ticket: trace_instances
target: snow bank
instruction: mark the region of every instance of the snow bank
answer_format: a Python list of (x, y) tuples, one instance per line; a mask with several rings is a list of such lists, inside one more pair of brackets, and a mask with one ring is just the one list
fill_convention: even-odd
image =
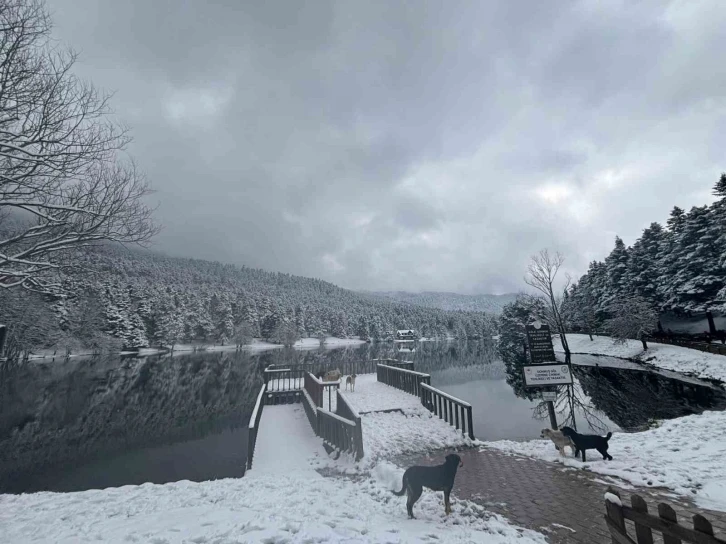
[[(574, 334), (566, 334), (571, 353), (583, 353), (610, 356), (636, 360), (664, 369), (691, 374), (698, 377), (708, 379), (715, 379), (726, 383), (726, 356), (704, 352), (679, 346), (648, 342), (648, 350), (643, 350), (641, 341), (635, 340), (628, 340), (623, 344), (615, 344), (612, 338), (604, 336), (594, 336), (591, 342), (588, 335)], [(553, 338), (555, 351), (564, 352), (559, 338)]]
[(194, 483), (186, 481), (162, 485), (151, 484), (77, 493), (41, 493), (21, 495), (0, 495), (0, 527), (5, 541), (16, 543), (46, 541), (71, 543), (97, 541), (114, 543), (143, 542), (173, 543), (254, 542), (316, 543), (335, 542), (407, 543), (422, 542), (521, 544), (546, 543), (543, 535), (516, 527), (498, 515), (489, 515), (481, 506), (452, 498), (452, 515), (444, 516), (441, 493), (426, 491), (415, 507), (416, 520), (407, 520), (405, 497), (395, 497), (390, 489), (400, 488), (402, 471), (389, 464), (375, 469), (375, 476), (356, 483), (346, 479), (327, 478), (313, 472), (268, 475), (251, 472), (243, 478)]
[(668, 488), (682, 495), (691, 496), (700, 507), (726, 512), (726, 471), (723, 466), (726, 455), (726, 412), (704, 412), (703, 414), (688, 416), (663, 422), (660, 427), (639, 433), (615, 433), (610, 441), (609, 453), (615, 458), (611, 461), (604, 461), (596, 451), (588, 450), (586, 463), (569, 456), (562, 460), (550, 440), (535, 440), (524, 442), (502, 441), (486, 442), (485, 446), (511, 453), (535, 457), (577, 468), (585, 468), (596, 473), (620, 478), (638, 486)]
[(327, 337), (325, 341), (324, 340), (324, 345), (358, 345), (366, 343), (365, 341), (358, 338), (342, 338), (344, 339), (333, 337)]

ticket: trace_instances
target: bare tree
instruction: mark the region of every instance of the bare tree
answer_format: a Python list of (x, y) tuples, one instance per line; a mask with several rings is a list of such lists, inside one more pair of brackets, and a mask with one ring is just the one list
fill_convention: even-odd
[(241, 322), (235, 327), (234, 334), (235, 345), (237, 350), (241, 349), (245, 345), (250, 344), (253, 338), (254, 332), (251, 324), (247, 322)]
[(286, 347), (292, 347), (298, 339), (299, 337), (296, 327), (294, 323), (283, 323), (278, 326), (275, 332), (274, 339)]
[[(548, 320), (554, 330), (559, 336), (564, 351), (567, 365), (571, 364), (571, 354), (566, 336), (566, 332), (562, 309), (563, 296), (555, 292), (555, 283), (558, 273), (564, 262), (564, 257), (558, 251), (552, 256), (547, 249), (543, 249), (536, 255), (532, 256), (528, 268), (528, 272), (524, 279), (526, 283), (539, 291), (545, 298)], [(574, 415), (575, 411), (575, 403), (573, 387), (567, 386), (567, 395), (569, 403), (572, 422), (572, 426), (577, 429)], [(562, 293), (564, 294), (569, 287), (571, 279), (568, 275)]]
[(627, 339), (639, 339), (642, 343), (644, 351), (648, 349), (645, 337), (657, 328), (658, 314), (652, 304), (644, 298), (636, 295), (618, 300), (610, 306), (610, 312), (613, 316), (607, 323), (608, 330), (616, 343), (625, 343)]
[[(564, 350), (569, 364), (570, 352), (565, 333), (565, 326), (562, 311), (562, 296), (556, 293), (554, 284), (559, 270), (564, 262), (564, 257), (558, 252), (552, 256), (547, 249), (543, 249), (536, 255), (532, 256), (528, 268), (528, 272), (524, 279), (525, 283), (535, 288), (544, 296), (548, 315), (548, 321), (560, 338)], [(571, 277), (567, 276), (567, 280), (563, 292), (569, 287)]]
[(152, 210), (142, 201), (150, 192), (149, 185), (133, 163), (121, 159), (120, 154), (130, 140), (126, 129), (110, 120), (109, 97), (73, 75), (71, 71), (76, 60), (75, 52), (60, 50), (50, 40), (51, 21), (41, 0), (1, 0), (0, 5), (0, 288), (22, 287), (45, 292), (59, 291), (62, 287), (54, 282), (52, 272), (63, 266), (68, 250), (105, 241), (143, 244), (158, 231), (151, 218)]

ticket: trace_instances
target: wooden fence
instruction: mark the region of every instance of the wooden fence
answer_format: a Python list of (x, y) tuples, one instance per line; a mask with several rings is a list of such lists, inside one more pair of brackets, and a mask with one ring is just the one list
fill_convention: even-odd
[(424, 406), (440, 418), (446, 421), (457, 429), (461, 429), (462, 434), (467, 434), (472, 440), (474, 439), (472, 409), (470, 404), (433, 387), (426, 383), (421, 383), (421, 401)]
[(424, 383), (430, 385), (430, 375), (410, 370), (403, 369), (381, 364), (377, 364), (377, 380), (380, 382), (407, 392), (421, 398), (421, 384)]
[(265, 403), (265, 399), (264, 399), (267, 388), (267, 384), (263, 384), (257, 398), (248, 426), (248, 440), (247, 463), (247, 470), (251, 469), (259, 426), (260, 420)]
[(373, 359), (371, 361), (388, 366), (414, 371), (414, 361), (404, 361), (395, 359), (383, 358)]
[(333, 413), (318, 406), (305, 388), (302, 393), (304, 409), (312, 428), (316, 435), (322, 438), (327, 445), (339, 451), (353, 454), (357, 461), (364, 456), (363, 448), (362, 425), (361, 419), (341, 392), (337, 389), (336, 396), (337, 413)]
[[(653, 532), (660, 533), (664, 544), (726, 544), (726, 540), (716, 538), (711, 524), (706, 518), (699, 514), (694, 515), (692, 519), (693, 529), (679, 524), (676, 513), (671, 506), (665, 503), (658, 504), (658, 516), (649, 513), (647, 504), (643, 498), (635, 494), (631, 496), (631, 506), (624, 506), (620, 500), (620, 494), (612, 488), (608, 488), (608, 493), (615, 497), (605, 501), (606, 509), (605, 520), (610, 532), (613, 544), (654, 544)], [(636, 539), (631, 538), (628, 534), (628, 528), (624, 520), (631, 520), (634, 525)]]
[[(363, 457), (362, 444), (362, 435), (360, 421), (357, 422), (346, 419), (339, 415), (320, 408), (317, 412), (318, 420), (318, 435), (331, 446), (339, 451), (354, 454), (357, 460)], [(360, 449), (356, 448), (360, 445)]]
[(324, 408), (325, 401), (327, 401), (328, 410), (332, 411), (332, 399), (333, 391), (339, 389), (340, 384), (340, 380), (332, 382), (328, 382), (320, 380), (311, 373), (307, 372), (304, 377), (303, 384), (303, 388), (308, 392), (316, 407), (320, 407)]
[(271, 364), (266, 368), (271, 369), (288, 369), (293, 371), (298, 370), (302, 372), (310, 372), (316, 375), (321, 372), (326, 372), (338, 369), (344, 377), (353, 373), (358, 374), (375, 373), (376, 362), (373, 360), (352, 360), (334, 363), (330, 362), (315, 362), (304, 364), (280, 365)]
[(673, 335), (655, 334), (648, 337), (649, 341), (659, 343), (676, 345), (711, 353), (726, 355), (726, 345), (724, 345), (726, 338), (722, 335), (715, 339), (722, 343), (716, 343), (710, 337), (708, 340), (700, 338), (701, 334), (686, 338)]

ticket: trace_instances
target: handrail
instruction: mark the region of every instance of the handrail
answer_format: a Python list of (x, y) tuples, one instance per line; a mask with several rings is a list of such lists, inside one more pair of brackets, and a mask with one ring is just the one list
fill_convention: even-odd
[(378, 363), (378, 365), (377, 366), (391, 369), (393, 370), (418, 376), (431, 376), (428, 374), (424, 373), (406, 369), (396, 367), (388, 365), (386, 365)]
[(465, 407), (471, 407), (471, 404), (467, 402), (457, 398), (443, 391), (433, 387), (427, 384), (422, 384), (423, 388), (430, 390), (444, 397)]
[(333, 412), (331, 412), (322, 408), (319, 408), (318, 411), (319, 414), (323, 414), (339, 421), (344, 424), (354, 427), (356, 425), (355, 422)]
[(263, 385), (259, 393), (250, 419), (249, 426), (250, 430), (256, 426), (256, 421), (258, 417), (258, 412), (260, 412), (264, 394), (266, 389), (266, 384)]
[(351, 416), (352, 419), (360, 418), (360, 416), (344, 394), (339, 390), (337, 392), (337, 406), (336, 413), (344, 412)]
[(264, 405), (264, 396), (267, 389), (267, 383), (264, 383), (261, 388), (256, 401), (248, 426), (248, 442), (247, 461), (246, 466), (247, 470), (251, 470), (255, 449), (257, 436), (259, 429), (259, 425)]
[(377, 364), (377, 380), (382, 383), (401, 390), (420, 398), (422, 394), (420, 384), (425, 383), (430, 384), (431, 378), (429, 374), (404, 369), (381, 364)]
[(421, 401), (422, 405), (458, 430), (461, 428), (462, 434), (467, 434), (474, 441), (472, 406), (468, 403), (431, 386), (429, 384), (421, 383)]

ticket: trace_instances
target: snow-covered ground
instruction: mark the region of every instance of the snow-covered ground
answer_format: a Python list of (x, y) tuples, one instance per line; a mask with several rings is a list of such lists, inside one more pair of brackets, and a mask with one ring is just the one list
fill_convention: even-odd
[[(726, 356), (704, 352), (679, 346), (648, 342), (648, 350), (643, 350), (642, 343), (636, 340), (629, 340), (623, 344), (615, 344), (612, 338), (604, 336), (594, 336), (591, 342), (588, 335), (574, 334), (566, 334), (571, 353), (580, 353), (605, 355), (640, 361), (661, 368), (694, 375), (701, 378), (714, 379), (726, 382)], [(553, 337), (555, 351), (564, 352), (559, 338)]]
[[(381, 461), (391, 459), (402, 454), (415, 453), (424, 453), (430, 451), (474, 445), (475, 443), (444, 421), (435, 416), (422, 405), (418, 397), (378, 382), (375, 373), (357, 376), (355, 392), (343, 392), (356, 411), (360, 414), (363, 427), (364, 457), (357, 464), (339, 462), (348, 471), (367, 471)], [(382, 410), (402, 410), (388, 413), (379, 412)]]
[(535, 440), (523, 442), (505, 441), (486, 442), (484, 446), (507, 452), (539, 458), (577, 468), (584, 468), (600, 474), (617, 477), (639, 486), (668, 488), (679, 494), (691, 497), (701, 507), (722, 511), (726, 511), (726, 412), (704, 412), (703, 414), (688, 416), (664, 422), (657, 428), (637, 433), (614, 433), (609, 443), (609, 452), (613, 457), (613, 461), (604, 461), (595, 450), (588, 450), (586, 464), (573, 457), (570, 452), (563, 461), (550, 440)]
[(423, 408), (419, 398), (396, 388), (377, 382), (377, 374), (363, 374), (356, 377), (355, 392), (349, 392), (347, 397), (355, 409), (359, 413), (395, 409), (402, 409), (415, 410), (419, 408)]
[(482, 506), (452, 498), (453, 514), (444, 516), (442, 494), (426, 490), (415, 508), (416, 520), (407, 519), (404, 497), (396, 497), (390, 491), (400, 489), (403, 470), (388, 463), (377, 464), (368, 476), (356, 482), (345, 478), (324, 477), (314, 469), (335, 464), (325, 453), (321, 443), (310, 430), (300, 405), (266, 406), (262, 417), (266, 421), (257, 440), (266, 442), (268, 449), (258, 449), (250, 472), (243, 478), (197, 483), (186, 481), (162, 485), (149, 484), (75, 493), (40, 493), (20, 495), (0, 495), (0, 531), (4, 542), (76, 542), (230, 543), (234, 542), (295, 543), (347, 542), (404, 543), (410, 542), (495, 543), (545, 544), (543, 535), (513, 526), (504, 518), (486, 512)]

